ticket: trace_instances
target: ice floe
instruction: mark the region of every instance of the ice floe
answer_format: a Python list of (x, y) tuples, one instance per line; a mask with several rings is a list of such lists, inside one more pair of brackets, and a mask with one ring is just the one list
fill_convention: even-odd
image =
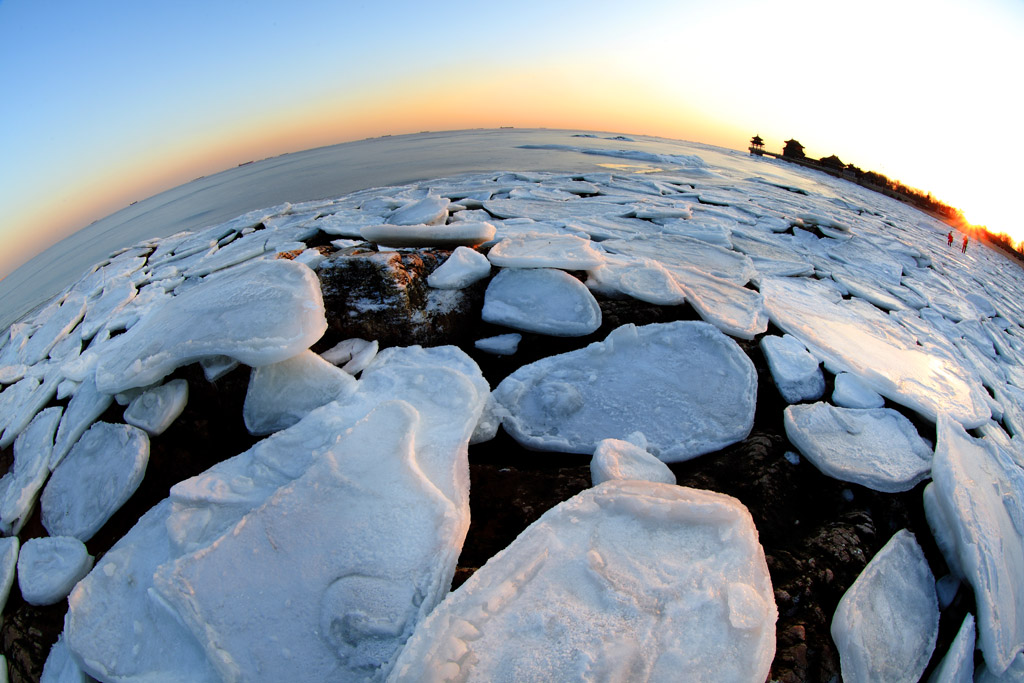
[(63, 410), (59, 405), (40, 411), (14, 442), (14, 461), (11, 469), (0, 481), (0, 531), (9, 534), (19, 533), (31, 514), (43, 485), (50, 473), (49, 463), (52, 451), (54, 438)]
[(445, 225), (395, 225), (385, 224), (360, 228), (360, 235), (365, 239), (383, 246), (396, 248), (401, 247), (432, 247), (451, 248), (461, 246), (472, 246), (482, 244), (492, 239), (495, 234), (495, 227), (487, 222), (458, 222)]
[(584, 492), (548, 511), (453, 593), (420, 625), (398, 658), (391, 680), (571, 680), (592, 677), (596, 679), (756, 681), (766, 679), (775, 649), (774, 626), (777, 614), (764, 555), (748, 512), (737, 500), (721, 494), (650, 482), (610, 481)]
[(65, 598), (77, 582), (89, 572), (93, 564), (93, 558), (88, 552), (83, 542), (76, 538), (64, 536), (50, 536), (30, 539), (22, 545), (17, 564), (18, 583), (22, 596), (29, 604), (41, 606), (53, 604)]
[(507, 237), (493, 246), (488, 253), (487, 257), (491, 264), (505, 268), (554, 268), (568, 270), (589, 270), (600, 266), (604, 260), (603, 255), (592, 246), (590, 241), (571, 235), (547, 235), (527, 233), (516, 237)]
[(1024, 646), (1024, 588), (1020, 578), (1024, 573), (1024, 474), (998, 447), (972, 438), (953, 420), (943, 415), (938, 421), (938, 441), (932, 465), (932, 482), (925, 492), (925, 510), (931, 527), (950, 567), (960, 574), (973, 588), (977, 607), (978, 642), (988, 668), (998, 674), (1007, 670)]
[(634, 432), (641, 432), (648, 442), (648, 450), (665, 462), (685, 460), (716, 450), (746, 438), (752, 428), (757, 384), (753, 364), (734, 342), (711, 325), (700, 322), (679, 322), (638, 327), (630, 324), (616, 329), (602, 342), (526, 365), (507, 376), (494, 391), (495, 400), (508, 412), (502, 425), (520, 443), (532, 449), (592, 454), (598, 443), (605, 438), (625, 439)]
[(849, 408), (881, 408), (884, 404), (884, 399), (876, 392), (871, 389), (859, 378), (853, 374), (841, 371), (835, 378), (832, 400), (837, 406)]
[(929, 683), (971, 683), (974, 679), (974, 656), (976, 636), (975, 631), (975, 620), (973, 615), (968, 613), (949, 648), (929, 679)]
[(89, 540), (118, 509), (128, 500), (138, 487), (144, 476), (149, 456), (149, 439), (144, 431), (130, 425), (96, 422), (82, 437), (54, 470), (40, 498), (43, 525), (51, 535), (73, 536), (84, 542)]
[(474, 343), (474, 347), (484, 352), (496, 355), (512, 355), (516, 353), (519, 344), (523, 336), (515, 332), (476, 340)]
[(911, 683), (919, 680), (927, 665), (934, 649), (938, 633), (939, 615), (934, 578), (923, 552), (913, 534), (904, 529), (896, 533), (868, 564), (841, 599), (832, 620), (831, 631), (839, 651), (843, 680), (850, 683), (880, 681), (904, 681)]
[(854, 409), (837, 407), (821, 402), (809, 405), (793, 405), (786, 408), (784, 423), (787, 436), (803, 455), (825, 474), (840, 480), (855, 483), (883, 492), (896, 492), (909, 490), (929, 475), (931, 465), (932, 451), (907, 418), (892, 409)]
[(508, 268), (500, 271), (490, 282), (486, 290), (481, 316), (484, 321), (520, 330), (556, 336), (584, 336), (597, 330), (601, 326), (602, 315), (598, 303), (584, 284), (564, 271), (544, 268), (532, 269), (516, 269)]
[(322, 335), (326, 328), (321, 290), (315, 274), (306, 266), (285, 260), (256, 261), (211, 277), (152, 311), (129, 330), (103, 346), (95, 372), (96, 386), (100, 391), (111, 394), (128, 388), (145, 386), (159, 380), (179, 366), (213, 355), (226, 355), (254, 367), (285, 360), (306, 349)]

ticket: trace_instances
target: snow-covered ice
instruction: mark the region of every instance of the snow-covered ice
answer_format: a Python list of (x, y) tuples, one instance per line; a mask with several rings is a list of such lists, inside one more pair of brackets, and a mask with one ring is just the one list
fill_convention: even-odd
[(520, 330), (555, 336), (582, 336), (592, 333), (600, 327), (602, 315), (597, 301), (584, 284), (564, 271), (552, 269), (539, 268), (535, 269), (502, 269), (490, 282), (486, 290), (481, 316), (484, 321)]
[(429, 286), (440, 289), (463, 289), (491, 274), (491, 264), (487, 257), (476, 250), (459, 245), (445, 261), (445, 262), (429, 275), (427, 281)]
[(422, 623), (399, 657), (391, 680), (472, 681), (511, 680), (673, 680), (764, 681), (775, 651), (774, 627), (777, 614), (764, 555), (748, 512), (737, 500), (721, 494), (650, 482), (609, 481), (553, 507), (455, 591)]
[(615, 329), (606, 339), (579, 350), (552, 356), (522, 367), (504, 379), (494, 391), (495, 400), (508, 412), (502, 425), (520, 443), (532, 449), (592, 454), (599, 441), (608, 438), (624, 439), (637, 430), (646, 437), (649, 451), (665, 462), (686, 460), (719, 449), (746, 438), (753, 424), (757, 382), (754, 366), (737, 344), (712, 326), (702, 322), (686, 321), (637, 327), (630, 324)]
[(312, 345), (327, 329), (319, 280), (307, 266), (286, 260), (255, 261), (208, 277), (199, 284), (151, 311), (129, 330), (104, 346), (96, 368), (96, 386), (100, 391), (112, 394), (128, 388), (145, 386), (159, 380), (179, 366), (213, 355), (226, 355), (254, 367), (286, 360)]
[(839, 651), (843, 680), (849, 683), (887, 681), (914, 683), (919, 680), (927, 665), (934, 649), (938, 633), (939, 615), (934, 578), (923, 552), (913, 534), (905, 529), (896, 533), (872, 559), (840, 600), (831, 624), (831, 632)]
[(132, 495), (143, 479), (149, 459), (149, 440), (145, 431), (131, 425), (96, 422), (78, 441), (68, 454), (54, 470), (40, 498), (43, 525), (51, 535), (73, 536), (84, 542), (89, 540)]
[(29, 539), (22, 545), (17, 563), (18, 584), (23, 598), (30, 604), (40, 606), (53, 604), (65, 598), (77, 582), (89, 572), (93, 564), (93, 558), (88, 552), (83, 542), (76, 538), (65, 536), (50, 536)]
[(639, 445), (626, 440), (614, 439), (604, 439), (598, 443), (590, 464), (591, 480), (594, 486), (610, 480), (637, 480), (675, 484), (677, 479), (666, 464)]
[(938, 441), (932, 465), (933, 484), (926, 490), (925, 510), (939, 546), (951, 568), (960, 573), (973, 588), (977, 609), (978, 642), (988, 668), (996, 673), (1004, 672), (1024, 646), (1024, 584), (1019, 580), (1024, 574), (1024, 474), (999, 448), (988, 442), (975, 440), (950, 418), (942, 415), (938, 424)]
[(893, 409), (853, 409), (837, 407), (820, 402), (815, 404), (791, 405), (785, 409), (784, 423), (787, 436), (803, 455), (825, 474), (840, 480), (859, 484), (878, 491), (896, 492), (909, 490), (928, 476), (931, 468), (932, 451), (907, 418)]
[(157, 387), (149, 389), (132, 399), (124, 413), (125, 422), (144, 430), (151, 436), (159, 436), (173, 423), (186, 407), (188, 396), (188, 382), (183, 379), (175, 379)]
[(243, 409), (243, 417), (250, 434), (264, 435), (292, 426), (312, 410), (331, 401), (343, 398), (356, 390), (356, 380), (348, 373), (336, 367), (308, 349), (288, 360), (252, 369)]
[(821, 397), (825, 388), (824, 376), (821, 371), (819, 362), (811, 355), (799, 340), (789, 335), (778, 336), (766, 335), (760, 340), (760, 347), (764, 354), (776, 386), (785, 401), (793, 403), (809, 400), (815, 400)]

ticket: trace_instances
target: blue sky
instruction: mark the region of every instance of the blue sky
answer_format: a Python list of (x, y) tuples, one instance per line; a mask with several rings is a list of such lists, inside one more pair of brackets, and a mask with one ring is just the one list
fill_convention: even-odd
[(757, 3), (752, 0), (522, 3), (170, 2), (3, 0), (0, 4), (0, 148), (0, 276), (60, 237), (145, 196), (250, 159), (387, 133), (503, 125), (594, 128), (665, 136), (741, 148), (756, 131), (773, 147), (795, 135), (815, 155), (831, 154), (921, 187), (964, 209), (970, 219), (1024, 236), (1015, 201), (1021, 175), (1012, 161), (1022, 108), (1018, 71), (1024, 63), (1024, 3), (1007, 0), (964, 1), (870, 0), (844, 5), (796, 0)]

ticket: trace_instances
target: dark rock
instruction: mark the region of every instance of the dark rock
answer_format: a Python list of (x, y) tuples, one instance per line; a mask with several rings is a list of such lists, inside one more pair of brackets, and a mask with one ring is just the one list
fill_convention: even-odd
[(317, 268), (327, 313), (328, 330), (313, 350), (323, 350), (345, 339), (355, 337), (378, 341), (382, 347), (397, 345), (432, 345), (457, 343), (463, 339), (473, 319), (478, 319), (485, 283), (461, 290), (437, 290), (427, 286), (427, 277), (448, 258), (451, 252), (446, 250), (410, 250), (381, 252), (358, 247), (339, 251), (321, 263)]

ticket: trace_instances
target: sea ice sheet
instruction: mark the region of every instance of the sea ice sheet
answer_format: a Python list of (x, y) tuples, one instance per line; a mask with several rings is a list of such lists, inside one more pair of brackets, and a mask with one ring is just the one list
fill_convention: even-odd
[(319, 281), (313, 271), (304, 265), (280, 259), (255, 262), (209, 276), (198, 285), (182, 293), (148, 314), (128, 331), (104, 346), (96, 368), (96, 386), (101, 392), (113, 394), (128, 388), (150, 385), (180, 366), (212, 355), (227, 355), (254, 367), (285, 360), (308, 348), (323, 334), (327, 327)]
[(43, 525), (51, 535), (73, 536), (84, 542), (89, 540), (103, 525), (134, 493), (144, 476), (149, 456), (149, 439), (144, 431), (129, 425), (97, 422), (87, 431), (53, 472), (40, 500)]
[(931, 503), (926, 499), (925, 510), (931, 527), (942, 532), (936, 539), (950, 566), (962, 575), (973, 588), (977, 609), (978, 640), (988, 668), (996, 673), (1005, 672), (1024, 645), (1024, 584), (1019, 580), (1024, 574), (1024, 473), (996, 446), (988, 442), (975, 440), (950, 418), (940, 415), (937, 432), (938, 440), (932, 467), (933, 484), (925, 491), (933, 496)]
[(839, 651), (843, 680), (849, 683), (884, 681), (914, 683), (919, 680), (929, 661), (938, 635), (939, 615), (934, 578), (924, 555), (913, 534), (905, 529), (896, 533), (868, 564), (840, 600), (832, 620), (831, 633)]
[(401, 653), (390, 681), (612, 680), (762, 681), (766, 678), (774, 654), (776, 610), (770, 578), (754, 525), (743, 504), (723, 494), (649, 482), (611, 480), (553, 507), (439, 605), (421, 625)]
[(481, 316), (484, 321), (526, 331), (555, 336), (583, 336), (598, 330), (602, 319), (601, 310), (596, 300), (584, 284), (564, 271), (551, 269), (503, 269), (488, 283)]
[(985, 391), (979, 382), (955, 363), (900, 340), (905, 335), (895, 322), (885, 327), (878, 318), (869, 320), (854, 312), (851, 307), (832, 303), (803, 282), (791, 279), (767, 278), (760, 286), (770, 318), (777, 326), (801, 340), (815, 356), (825, 361), (830, 368), (856, 374), (878, 393), (912, 409), (933, 420), (942, 412), (947, 412), (967, 428), (978, 427), (989, 419), (991, 412), (985, 399)]
[(665, 462), (683, 461), (719, 449), (746, 438), (753, 424), (757, 385), (755, 367), (737, 344), (711, 325), (693, 320), (637, 327), (631, 324), (617, 328), (604, 340), (575, 351), (542, 359), (512, 372), (494, 391), (495, 400), (508, 412), (502, 425), (520, 443), (532, 449), (591, 454), (603, 438), (625, 439), (634, 432), (642, 432), (648, 443), (648, 450)]
[(863, 485), (874, 490), (891, 493), (909, 490), (928, 476), (931, 468), (932, 451), (908, 419), (896, 411), (888, 408), (868, 409), (839, 408), (820, 402), (815, 404), (791, 405), (785, 409), (784, 423), (787, 436), (803, 455), (825, 474), (834, 478)]

